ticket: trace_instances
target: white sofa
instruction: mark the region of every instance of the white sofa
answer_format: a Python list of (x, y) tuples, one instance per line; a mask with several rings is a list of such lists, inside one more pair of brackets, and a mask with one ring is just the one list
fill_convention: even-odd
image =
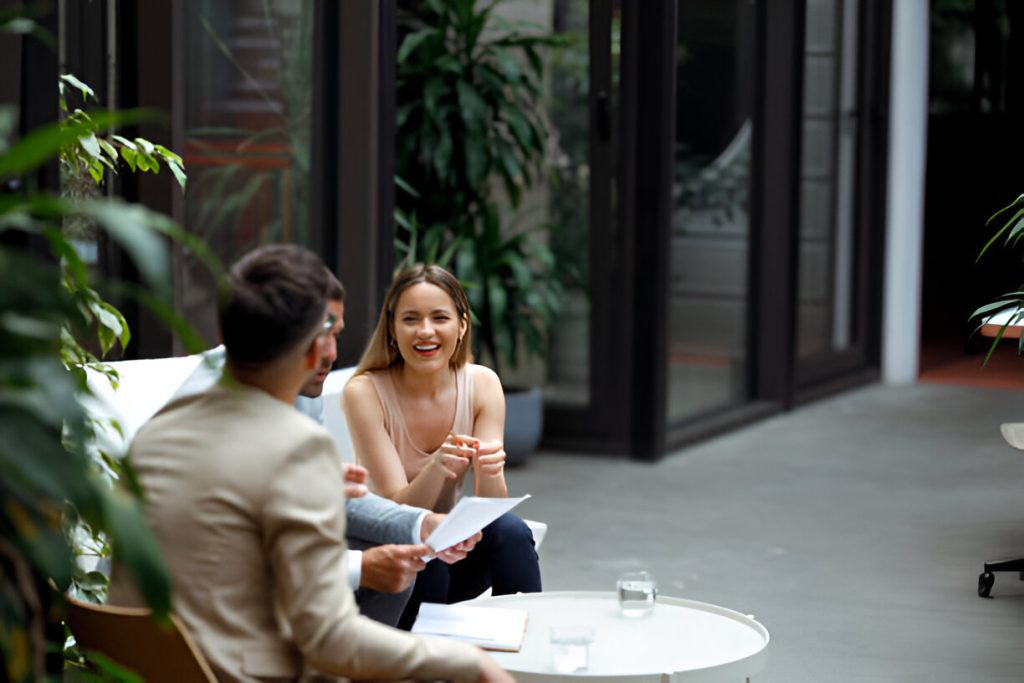
[[(94, 416), (111, 418), (119, 424), (120, 432), (101, 420), (97, 430), (97, 447), (116, 457), (123, 455), (136, 431), (171, 398), (185, 380), (203, 361), (200, 355), (144, 360), (121, 361), (110, 363), (117, 371), (120, 378), (118, 387), (115, 391), (106, 377), (95, 371), (89, 370), (89, 384), (95, 395), (82, 401)], [(324, 410), (324, 425), (333, 437), (344, 462), (356, 462), (341, 404), (341, 393), (345, 384), (355, 371), (353, 366), (332, 371), (325, 382), (323, 394)], [(533, 532), (535, 544), (538, 550), (546, 533), (547, 524), (525, 519)]]

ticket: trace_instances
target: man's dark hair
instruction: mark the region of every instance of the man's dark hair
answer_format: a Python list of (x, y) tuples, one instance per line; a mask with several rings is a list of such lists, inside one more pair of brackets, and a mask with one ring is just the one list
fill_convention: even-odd
[(232, 266), (227, 277), (228, 293), (219, 315), (220, 328), (227, 354), (232, 361), (245, 364), (259, 364), (274, 360), (314, 333), (315, 329), (322, 325), (332, 276), (317, 255), (305, 248), (289, 244), (268, 245), (251, 251)]
[(345, 288), (337, 277), (328, 270), (329, 282), (327, 292), (327, 299), (330, 301), (344, 302), (345, 296)]

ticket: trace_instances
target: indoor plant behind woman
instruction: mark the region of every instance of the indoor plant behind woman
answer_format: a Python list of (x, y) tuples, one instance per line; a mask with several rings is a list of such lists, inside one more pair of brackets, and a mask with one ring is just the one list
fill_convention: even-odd
[[(507, 497), (503, 451), (504, 397), (500, 383), (493, 370), (470, 362), (470, 320), (467, 296), (456, 278), (440, 266), (418, 264), (398, 273), (388, 291), (374, 332), (354, 375), (344, 389), (343, 405), (357, 459), (368, 470), (374, 491), (393, 500), (447, 513), (457, 500), (467, 473), (472, 470), (475, 495), (490, 497)], [(454, 565), (432, 562), (417, 578), (412, 598), (399, 626), (410, 628), (422, 601), (448, 603), (473, 598), (490, 586), (495, 595), (541, 590), (538, 560), (530, 530), (522, 520), (509, 512), (485, 528), (482, 539), (466, 559)]]

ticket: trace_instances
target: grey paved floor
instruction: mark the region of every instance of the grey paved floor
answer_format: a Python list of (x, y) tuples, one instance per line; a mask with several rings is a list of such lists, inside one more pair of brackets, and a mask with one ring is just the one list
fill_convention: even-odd
[(657, 574), (662, 593), (715, 603), (755, 615), (773, 634), (767, 664), (757, 683), (900, 681), (1024, 681), (1024, 586), (1015, 575), (998, 574), (992, 600), (976, 597), (977, 576), (984, 560), (1024, 554), (1024, 454), (1004, 445), (997, 428), (1002, 421), (1024, 421), (1024, 397), (1018, 392), (933, 385), (898, 388), (871, 386), (751, 426), (672, 455), (654, 466), (624, 460), (538, 452), (527, 465), (509, 472), (512, 494), (531, 493), (522, 514), (551, 524), (541, 554), (546, 590), (610, 590), (619, 571), (644, 567)]

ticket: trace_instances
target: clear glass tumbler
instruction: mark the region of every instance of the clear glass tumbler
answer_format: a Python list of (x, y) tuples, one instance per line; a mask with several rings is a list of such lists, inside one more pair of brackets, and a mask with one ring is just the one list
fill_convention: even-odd
[(617, 590), (619, 603), (621, 611), (624, 615), (634, 617), (646, 615), (653, 611), (657, 594), (657, 586), (655, 578), (652, 574), (646, 571), (631, 571), (620, 575), (617, 582)]
[(589, 665), (589, 647), (593, 639), (594, 632), (592, 628), (583, 626), (557, 626), (550, 629), (550, 641), (551, 663), (555, 671), (559, 673), (571, 673), (586, 670)]

